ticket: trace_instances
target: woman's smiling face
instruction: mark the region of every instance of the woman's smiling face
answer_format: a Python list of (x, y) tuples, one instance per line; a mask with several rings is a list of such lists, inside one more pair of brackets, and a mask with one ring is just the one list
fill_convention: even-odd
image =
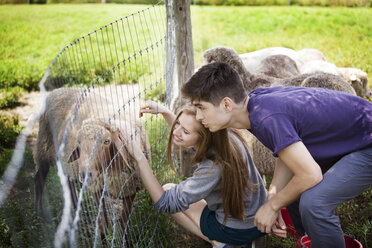
[(176, 121), (176, 124), (174, 125), (172, 141), (175, 145), (180, 146), (186, 148), (197, 147), (199, 142), (199, 138), (198, 129), (202, 128), (202, 124), (198, 121), (196, 120), (195, 115), (193, 115), (182, 113)]

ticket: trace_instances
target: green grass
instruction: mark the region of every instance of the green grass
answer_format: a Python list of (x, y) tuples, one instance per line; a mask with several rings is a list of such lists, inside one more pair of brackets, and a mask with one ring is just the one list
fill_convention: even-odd
[[(191, 11), (196, 67), (202, 63), (202, 52), (206, 49), (218, 45), (230, 46), (235, 48), (240, 54), (271, 46), (281, 46), (291, 48), (296, 50), (304, 48), (316, 48), (323, 52), (329, 61), (340, 67), (357, 67), (369, 73), (369, 82), (372, 83), (372, 47), (372, 8), (357, 8), (285, 7), (238, 7), (192, 6)], [(37, 89), (37, 85), (46, 69), (53, 59), (64, 47), (78, 38), (102, 26), (148, 6), (107, 4), (103, 5), (86, 4), (82, 5), (6, 5), (0, 6), (0, 89), (18, 85), (28, 90)]]
[(83, 5), (54, 5), (6, 5), (0, 6), (0, 88), (6, 88), (17, 85), (28, 90), (34, 90), (38, 89), (38, 83), (41, 79), (47, 68), (57, 54), (67, 45), (74, 41), (78, 38), (91, 32), (115, 20), (128, 15), (149, 6), (129, 5), (95, 5), (91, 4)]
[(192, 6), (192, 12), (193, 36), (196, 66), (202, 63), (202, 52), (211, 47), (220, 45), (233, 47), (239, 53), (244, 53), (268, 47), (282, 46), (297, 50), (304, 48), (316, 48), (324, 53), (328, 61), (335, 64), (339, 67), (355, 67), (367, 72), (370, 85), (372, 85), (372, 8), (354, 8), (286, 7), (216, 7), (210, 6), (196, 7)]

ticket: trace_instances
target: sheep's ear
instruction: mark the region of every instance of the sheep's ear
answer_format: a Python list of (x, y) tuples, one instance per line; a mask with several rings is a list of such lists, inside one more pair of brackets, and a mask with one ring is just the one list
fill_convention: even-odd
[(125, 166), (129, 168), (132, 171), (134, 171), (134, 169), (130, 164), (128, 161), (128, 156), (130, 156), (130, 154), (129, 153), (125, 151), (124, 146), (125, 148), (125, 140), (122, 140), (122, 138), (120, 138), (120, 130), (118, 129), (115, 130), (117, 131), (112, 132), (112, 140), (116, 148), (119, 152), (124, 162)]
[(80, 148), (78, 145), (74, 150), (69, 157), (68, 162), (69, 163), (73, 162), (80, 158)]

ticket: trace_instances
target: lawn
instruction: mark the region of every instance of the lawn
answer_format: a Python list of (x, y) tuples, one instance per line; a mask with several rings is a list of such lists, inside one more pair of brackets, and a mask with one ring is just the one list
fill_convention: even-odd
[[(262, 7), (192, 6), (191, 11), (195, 57), (196, 67), (202, 63), (202, 52), (206, 49), (218, 45), (234, 47), (240, 54), (271, 46), (281, 46), (298, 50), (304, 48), (316, 48), (323, 52), (329, 61), (340, 67), (355, 67), (365, 71), (369, 74), (369, 82), (372, 83), (372, 8), (352, 8), (334, 7), (330, 8), (312, 7)], [(74, 40), (95, 30), (102, 26), (145, 7), (138, 5), (92, 4), (80, 5), (49, 5), (0, 5), (0, 89), (18, 85), (29, 90), (34, 90), (38, 89), (37, 85), (47, 67), (58, 53), (67, 45)]]

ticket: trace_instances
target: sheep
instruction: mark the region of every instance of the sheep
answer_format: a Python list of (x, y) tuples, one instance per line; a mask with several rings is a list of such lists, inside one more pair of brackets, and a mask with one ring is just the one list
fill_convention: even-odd
[(298, 51), (297, 52), (297, 59), (299, 60), (298, 62), (300, 65), (300, 67), (305, 64), (311, 61), (327, 61), (327, 60), (324, 54), (320, 51), (316, 49), (310, 48), (306, 48)]
[(259, 73), (261, 73), (272, 77), (279, 78), (286, 78), (298, 75), (299, 71), (295, 62), (289, 57), (285, 55), (272, 55), (262, 60), (258, 67)]
[[(149, 161), (151, 162), (149, 141), (139, 121), (134, 116), (130, 116), (129, 112), (125, 112), (114, 120), (105, 122), (104, 116), (110, 116), (114, 109), (108, 100), (95, 93), (84, 94), (82, 89), (62, 88), (51, 91), (46, 98), (46, 110), (40, 118), (38, 135), (34, 155), (35, 163), (38, 167), (35, 177), (35, 204), (37, 213), (42, 214), (42, 194), (49, 167), (57, 161), (57, 148), (62, 144), (63, 136), (66, 131), (67, 139), (61, 157), (63, 168), (68, 178), (73, 203), (75, 208), (77, 200), (74, 184), (78, 181), (82, 182), (86, 181), (86, 185), (93, 193), (95, 201), (98, 208), (103, 191), (104, 184), (106, 179), (106, 187), (109, 197), (123, 200), (123, 206), (119, 206), (121, 210), (120, 223), (122, 228), (125, 228), (136, 192), (143, 188), (139, 177), (135, 172), (135, 162), (126, 152), (123, 148), (123, 144), (118, 136), (119, 132), (130, 135), (139, 132), (141, 137), (135, 136), (136, 142), (140, 142), (141, 146)], [(102, 201), (103, 214), (100, 218), (101, 231), (107, 220), (105, 205), (105, 201)], [(78, 112), (74, 118), (74, 111)], [(57, 135), (53, 141), (53, 134)], [(95, 103), (99, 106), (91, 105)]]
[[(245, 67), (241, 58), (233, 48), (219, 46), (207, 50), (203, 53), (204, 63), (217, 62), (223, 62), (228, 64), (240, 74), (244, 87), (248, 93), (249, 92), (259, 87), (282, 86), (291, 86), (314, 87), (326, 88), (343, 91), (355, 95), (355, 90), (344, 80), (341, 77), (327, 73), (317, 73), (297, 74), (298, 69), (293, 61), (288, 57), (284, 55), (271, 55), (262, 60), (259, 67), (259, 74), (251, 74)], [(278, 61), (282, 62), (285, 61), (289, 61), (290, 65), (279, 65)], [(285, 77), (287, 75), (290, 77)]]
[(356, 95), (354, 88), (345, 80), (341, 77), (333, 74), (320, 72), (316, 72), (318, 73), (313, 73), (301, 74), (297, 76), (289, 78), (283, 79), (278, 80), (271, 85), (272, 87), (281, 86), (309, 87), (322, 88), (340, 91), (348, 93), (354, 95)]
[[(251, 82), (251, 80), (252, 74), (248, 71), (250, 70), (246, 70), (242, 61), (237, 53), (234, 49), (229, 47), (218, 46), (206, 50), (203, 52), (203, 56), (204, 60), (203, 64), (207, 64), (213, 62), (223, 62), (228, 64), (235, 70), (239, 73), (243, 82), (244, 86), (249, 86)], [(245, 89), (248, 91), (253, 90), (250, 88)]]
[[(288, 60), (284, 56), (278, 57), (274, 57), (273, 59), (267, 58), (260, 66), (261, 73), (257, 74), (253, 74), (248, 71), (245, 67), (242, 60), (234, 49), (229, 47), (218, 46), (207, 50), (203, 52), (204, 61), (204, 65), (213, 62), (223, 62), (229, 64), (232, 68), (238, 72), (242, 79), (245, 90), (249, 92), (259, 87), (265, 86), (269, 86), (275, 79), (274, 74), (275, 76), (279, 75), (282, 76), (285, 74), (296, 74), (297, 68), (285, 72), (287, 66), (281, 66), (276, 69), (275, 66), (280, 61)], [(268, 73), (269, 75), (264, 74), (264, 72)]]
[(326, 61), (314, 60), (308, 62), (301, 66), (300, 71), (301, 74), (320, 72), (324, 72), (336, 75), (341, 77), (347, 81), (354, 89), (357, 95), (361, 97), (369, 98), (372, 94), (370, 89), (368, 83), (367, 73), (361, 70), (356, 68), (352, 68), (338, 67), (335, 65)]
[(342, 77), (348, 82), (349, 82), (356, 92), (357, 95), (368, 99), (372, 96), (372, 93), (368, 83), (368, 80), (367, 73), (359, 69), (355, 68), (351, 68), (339, 67), (338, 70)]
[(246, 69), (252, 73), (255, 73), (255, 71), (257, 67), (261, 61), (269, 56), (274, 55), (285, 55), (292, 59), (292, 60), (296, 62), (297, 67), (301, 66), (296, 51), (293, 50), (288, 48), (280, 47), (268, 47), (270, 48), (266, 48), (247, 53), (241, 54), (239, 55), (242, 60), (244, 65)]
[(270, 47), (259, 50), (247, 53), (241, 54), (239, 55), (241, 58), (246, 69), (252, 73), (256, 73), (256, 69), (261, 61), (269, 56), (276, 55), (286, 55), (296, 63), (297, 68), (300, 68), (304, 64), (310, 61), (315, 60), (319, 60), (326, 61), (326, 58), (322, 52), (316, 49), (309, 49), (309, 48), (296, 51), (292, 49), (283, 47)]
[(317, 60), (313, 60), (303, 64), (300, 68), (300, 73), (302, 74), (318, 72), (324, 72), (340, 76), (342, 76), (337, 67), (337, 66), (331, 63), (326, 61)]

